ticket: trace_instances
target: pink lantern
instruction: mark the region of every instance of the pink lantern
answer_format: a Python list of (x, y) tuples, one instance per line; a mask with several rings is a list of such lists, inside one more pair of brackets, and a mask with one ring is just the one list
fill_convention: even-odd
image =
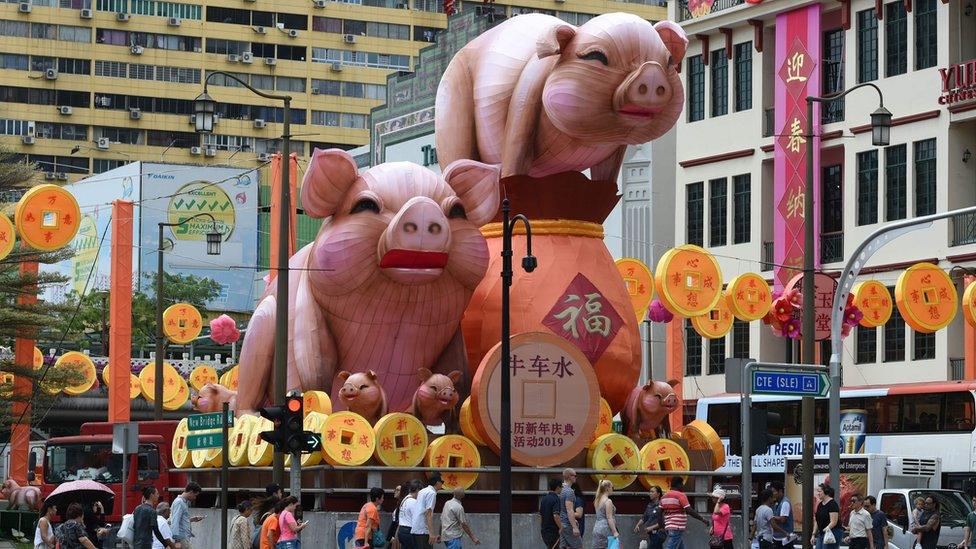
[(240, 333), (236, 325), (236, 321), (227, 315), (223, 314), (210, 321), (211, 335), (211, 339), (220, 345), (224, 345), (238, 341), (240, 337)]
[(655, 298), (649, 306), (647, 315), (649, 320), (653, 322), (668, 323), (672, 321), (674, 316), (669, 310), (665, 308), (663, 304), (659, 299)]

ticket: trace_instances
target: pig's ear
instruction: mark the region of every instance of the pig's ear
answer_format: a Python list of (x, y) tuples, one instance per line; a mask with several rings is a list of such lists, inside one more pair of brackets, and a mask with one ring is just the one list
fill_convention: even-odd
[(339, 372), (336, 376), (339, 380), (344, 382), (345, 381), (349, 378), (351, 374), (347, 371), (343, 370)]
[(427, 381), (433, 374), (429, 369), (422, 367), (418, 369), (417, 374), (421, 382)]
[(548, 30), (544, 35), (537, 40), (537, 54), (540, 59), (561, 53), (577, 33), (576, 28), (567, 24), (562, 24)]
[(444, 178), (458, 196), (466, 211), (467, 219), (479, 227), (489, 222), (497, 213), (500, 205), (499, 186), (500, 170), (498, 166), (490, 165), (471, 160), (462, 159), (451, 163), (442, 174)]
[(672, 66), (678, 69), (680, 67), (685, 55), (688, 43), (687, 35), (681, 27), (674, 22), (665, 20), (661, 21), (653, 26), (658, 33), (671, 55), (672, 61)]
[(462, 375), (462, 373), (458, 370), (452, 370), (447, 376), (452, 382), (456, 383), (461, 379)]
[(679, 385), (680, 383), (678, 380), (674, 379), (668, 381), (668, 384), (673, 388)]
[(368, 370), (366, 373), (367, 378), (375, 382), (378, 380), (378, 377), (374, 370)]
[(358, 177), (358, 170), (354, 159), (347, 153), (339, 149), (329, 149), (325, 150), (315, 149), (311, 158), (308, 169), (303, 180), (301, 194), (303, 210), (310, 216), (314, 218), (324, 218), (333, 215), (341, 201)]

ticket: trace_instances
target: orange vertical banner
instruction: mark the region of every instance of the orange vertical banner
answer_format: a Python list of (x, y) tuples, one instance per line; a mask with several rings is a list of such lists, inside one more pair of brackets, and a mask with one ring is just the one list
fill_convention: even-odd
[[(12, 414), (15, 422), (11, 427), (10, 452), (8, 477), (23, 485), (27, 485), (28, 459), (30, 440), (31, 410), (29, 400), (32, 394), (33, 385), (29, 377), (23, 376), (15, 376), (14, 387), (14, 401), (12, 405)], [(22, 332), (15, 340), (15, 365), (22, 369), (31, 370), (34, 362), (35, 334), (32, 330)], [(22, 262), (20, 266), (20, 275), (25, 276), (38, 276), (38, 266), (37, 262)], [(20, 305), (34, 305), (37, 301), (36, 288), (22, 294), (17, 298)]]
[(670, 414), (669, 421), (672, 431), (678, 430), (683, 424), (683, 411), (684, 401), (683, 388), (684, 366), (684, 319), (676, 316), (670, 323), (666, 324), (666, 381), (675, 381), (676, 383), (673, 388), (681, 404), (678, 409)]
[[(270, 199), (271, 211), (269, 247), (270, 256), (269, 267), (269, 280), (273, 279), (276, 274), (276, 270), (278, 263), (278, 245), (281, 204), (277, 198), (280, 194), (280, 188), (282, 176), (282, 153), (277, 153), (272, 156), (271, 167), (271, 195)], [(296, 245), (297, 205), (298, 200), (297, 191), (297, 175), (298, 169), (297, 154), (293, 153), (290, 156), (290, 170), (289, 174), (290, 198), (291, 207), (289, 223), (289, 258), (295, 253)]]
[(133, 239), (133, 201), (115, 200), (112, 205), (111, 240), (109, 360), (110, 370), (108, 422), (130, 422), (130, 392), (132, 313), (132, 261)]
[[(964, 379), (969, 380), (976, 379), (976, 329), (967, 322), (963, 322), (964, 332)], [(963, 288), (967, 288), (972, 282), (976, 281), (976, 276), (964, 276)], [(964, 302), (963, 307), (967, 306)]]

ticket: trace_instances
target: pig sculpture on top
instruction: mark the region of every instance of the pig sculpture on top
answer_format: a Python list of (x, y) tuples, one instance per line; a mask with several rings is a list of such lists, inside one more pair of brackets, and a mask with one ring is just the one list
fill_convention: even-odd
[[(314, 241), (290, 258), (289, 335), (287, 390), (330, 390), (333, 403), (342, 403), (339, 392), (347, 378), (336, 376), (341, 369), (351, 373), (373, 370), (383, 385), (390, 410), (406, 410), (412, 403), (418, 367), (445, 373), (464, 368), (465, 355), (458, 325), (473, 290), (484, 276), (488, 263), (488, 249), (478, 227), (492, 218), (499, 206), (498, 168), (464, 159), (447, 167), (442, 176), (410, 163), (384, 163), (358, 174), (356, 163), (344, 150), (315, 150), (302, 186), (302, 204), (307, 215), (328, 219)], [(238, 413), (256, 410), (267, 401), (271, 387), (274, 348), (275, 290), (273, 281), (253, 314), (241, 350), (239, 392), (230, 399)], [(218, 407), (222, 393), (212, 392), (207, 404)]]
[(670, 433), (669, 425), (665, 418), (669, 415), (680, 408), (680, 402), (673, 389), (677, 382), (666, 383), (658, 381), (649, 381), (645, 384), (634, 388), (628, 398), (625, 406), (621, 413), (622, 422), (625, 435), (634, 439), (661, 438), (668, 438)]

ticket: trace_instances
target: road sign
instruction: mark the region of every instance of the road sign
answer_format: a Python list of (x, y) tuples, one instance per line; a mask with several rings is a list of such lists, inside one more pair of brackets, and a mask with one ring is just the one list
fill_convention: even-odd
[(752, 370), (752, 394), (799, 396), (826, 397), (830, 384), (826, 374), (821, 372), (815, 373), (809, 373), (769, 370)]
[(188, 450), (195, 450), (217, 448), (221, 448), (223, 444), (223, 436), (221, 432), (216, 432), (212, 433), (198, 434), (189, 435), (187, 439), (187, 446)]
[[(221, 420), (222, 412), (214, 412), (216, 413), (196, 414), (188, 416), (188, 427), (190, 431), (196, 431), (216, 429), (220, 429), (222, 426)], [(233, 412), (228, 412), (227, 417), (228, 427), (233, 427), (234, 423), (234, 417)]]
[(113, 424), (113, 432), (112, 453), (128, 455), (138, 452), (138, 447), (139, 427), (137, 422), (128, 422), (126, 423), (119, 423)]

